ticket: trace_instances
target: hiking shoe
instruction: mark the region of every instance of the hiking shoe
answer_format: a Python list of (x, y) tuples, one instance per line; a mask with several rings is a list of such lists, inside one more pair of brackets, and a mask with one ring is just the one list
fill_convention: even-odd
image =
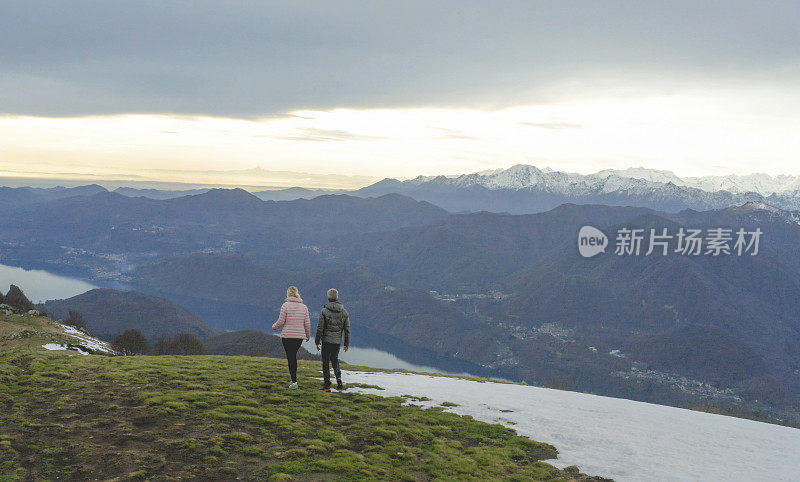
[(344, 388), (344, 387), (343, 383), (341, 379), (337, 379), (337, 390), (343, 390)]
[(327, 386), (323, 386), (320, 390), (327, 392), (331, 392), (331, 388)]
[(298, 383), (296, 382), (292, 382), (289, 386), (290, 389), (297, 389), (298, 387)]

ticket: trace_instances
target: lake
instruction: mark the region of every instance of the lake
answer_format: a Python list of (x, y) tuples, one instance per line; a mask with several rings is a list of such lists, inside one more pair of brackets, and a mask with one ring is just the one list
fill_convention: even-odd
[(0, 264), (0, 288), (5, 294), (12, 283), (19, 286), (29, 299), (35, 303), (43, 302), (47, 300), (68, 298), (99, 287), (89, 282), (74, 278), (58, 275), (42, 270), (30, 270)]
[[(339, 357), (342, 362), (357, 365), (388, 369), (404, 369), (414, 371), (422, 372), (445, 373), (440, 369), (423, 365), (418, 365), (403, 360), (388, 352), (374, 348), (353, 346), (346, 353), (341, 349)], [(312, 354), (318, 354), (312, 337), (312, 340), (303, 343), (303, 347)]]
[[(39, 303), (49, 300), (69, 298), (99, 287), (90, 281), (59, 275), (43, 270), (30, 270), (0, 264), (0, 288), (5, 294), (12, 283), (19, 286), (32, 302)], [(387, 351), (367, 346), (354, 346), (347, 352), (341, 352), (340, 359), (344, 362), (359, 365), (388, 369), (402, 369), (425, 372), (451, 373), (431, 366), (408, 362)], [(302, 345), (311, 353), (317, 353), (313, 340)], [(190, 304), (181, 303), (182, 299), (177, 301), (193, 312), (195, 307)], [(215, 316), (211, 317), (205, 320), (214, 326)], [(203, 317), (205, 309), (197, 314)], [(227, 305), (225, 310), (231, 310)], [(226, 311), (229, 317), (231, 311)]]

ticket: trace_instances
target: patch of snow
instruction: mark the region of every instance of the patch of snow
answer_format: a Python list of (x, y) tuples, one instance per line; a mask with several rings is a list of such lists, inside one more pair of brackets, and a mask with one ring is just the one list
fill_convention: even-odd
[(85, 333), (81, 331), (74, 327), (67, 325), (61, 325), (61, 326), (66, 333), (76, 335), (85, 335)]
[(48, 350), (54, 351), (59, 350), (67, 350), (67, 347), (64, 346), (59, 344), (51, 343), (47, 343), (49, 344), (42, 345), (42, 347)]
[(614, 356), (619, 358), (623, 358), (626, 356), (618, 349), (614, 349), (609, 352), (609, 355)]
[(60, 327), (69, 335), (79, 340), (81, 345), (96, 352), (101, 352), (109, 354), (116, 354), (115, 352), (108, 343), (101, 341), (71, 326), (60, 324)]
[(72, 349), (83, 355), (89, 355), (89, 353), (77, 347), (71, 348), (67, 346), (54, 343), (49, 343), (41, 346), (47, 350), (54, 351), (63, 351)]
[(354, 391), (392, 397), (408, 394), (431, 399), (427, 401), (408, 401), (415, 405), (430, 407), (449, 402), (459, 405), (445, 410), (491, 423), (500, 423), (531, 439), (552, 444), (559, 450), (559, 459), (550, 462), (559, 467), (578, 465), (584, 473), (614, 478), (619, 481), (660, 480), (715, 480), (782, 481), (796, 480), (800, 471), (800, 429), (634, 401), (529, 386), (400, 373), (372, 373), (345, 371), (345, 382), (377, 385), (385, 390), (353, 388)]

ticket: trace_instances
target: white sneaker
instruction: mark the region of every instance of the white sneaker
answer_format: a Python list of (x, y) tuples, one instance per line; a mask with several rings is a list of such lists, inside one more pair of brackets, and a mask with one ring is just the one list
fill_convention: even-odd
[(290, 390), (291, 389), (297, 389), (298, 387), (298, 383), (296, 382), (294, 382), (289, 385)]

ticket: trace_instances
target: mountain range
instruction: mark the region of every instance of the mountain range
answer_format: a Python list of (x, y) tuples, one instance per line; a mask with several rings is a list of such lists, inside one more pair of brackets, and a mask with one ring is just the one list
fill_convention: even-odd
[(108, 192), (105, 188), (96, 184), (68, 188), (61, 186), (49, 188), (29, 187), (14, 187), (0, 186), (0, 203), (7, 206), (20, 206), (44, 202), (55, 201), (72, 197), (83, 196), (89, 196), (103, 192)]
[(423, 224), (449, 215), (446, 211), (429, 203), (394, 194), (365, 198), (343, 195), (330, 195), (292, 201), (264, 201), (242, 189), (215, 189), (204, 193), (162, 200), (140, 197), (132, 198), (106, 191), (85, 195), (25, 204), (4, 204), (15, 209), (16, 216), (0, 218), (0, 230), (4, 244), (0, 246), (0, 254), (7, 260), (46, 266), (49, 260), (62, 265), (82, 266), (96, 275), (101, 272), (117, 273), (145, 260), (165, 256), (198, 252), (218, 252), (269, 253), (278, 249), (297, 248), (297, 260), (325, 240), (340, 235)]
[[(216, 300), (243, 308), (231, 330), (258, 327), (273, 316), (286, 282), (300, 286), (313, 310), (322, 305), (327, 287), (338, 286), (358, 327), (354, 336), (383, 340), (383, 347), (399, 346), (416, 349), (419, 363), (438, 357), (461, 362), (472, 372), (619, 396), (684, 405), (710, 399), (732, 403), (748, 403), (757, 408), (797, 405), (800, 394), (800, 296), (800, 251), (800, 215), (757, 203), (721, 210), (668, 213), (642, 208), (567, 204), (545, 213), (522, 215), (483, 213), (453, 215), (424, 224), (387, 231), (344, 235), (319, 243), (319, 252), (308, 252), (307, 257), (290, 264), (282, 256), (212, 253), (173, 258), (137, 267), (130, 276), (140, 283), (192, 306), (209, 306)], [(764, 237), (758, 256), (617, 256), (610, 252), (588, 260), (577, 255), (576, 241), (579, 228), (589, 223), (611, 234), (623, 227), (677, 231), (682, 226), (707, 230), (715, 227), (761, 229)], [(202, 315), (209, 320), (216, 318), (210, 310)]]
[[(787, 418), (800, 403), (800, 226), (800, 212), (776, 208), (754, 193), (755, 201), (715, 209), (674, 211), (634, 205), (566, 203), (542, 212), (526, 214), (479, 212), (453, 214), (431, 203), (393, 192), (370, 198), (341, 194), (289, 201), (264, 201), (245, 190), (216, 190), (164, 200), (105, 192), (35, 202), (2, 204), (17, 216), (0, 219), (0, 259), (9, 264), (42, 266), (62, 272), (81, 266), (89, 277), (125, 282), (143, 292), (182, 304), (220, 331), (262, 328), (265, 319), (273, 319), (288, 284), (299, 286), (314, 317), (331, 285), (339, 288), (354, 322), (354, 338), (404, 355), (421, 364), (456, 364), (464, 371), (653, 402), (689, 406), (701, 403), (731, 404)], [(601, 230), (613, 241), (620, 228), (658, 229), (760, 229), (764, 235), (758, 256), (616, 256), (612, 250), (591, 259), (580, 257), (576, 245), (578, 230), (586, 224)], [(484, 183), (491, 176), (519, 189), (491, 189), (477, 182), (469, 185), (447, 178), (417, 182), (490, 193), (524, 193), (539, 171), (528, 167), (472, 176)], [(683, 189), (714, 193), (665, 183), (678, 193)], [(740, 194), (720, 190), (732, 200)], [(605, 185), (622, 178), (608, 175)], [(382, 184), (413, 186), (409, 181)]]
[[(321, 195), (340, 194), (348, 192), (347, 190), (320, 189), (296, 187), (291, 188), (255, 191), (251, 191), (255, 196), (265, 201), (289, 201), (299, 199), (312, 199)], [(153, 199), (171, 199), (191, 195), (202, 194), (211, 190), (210, 188), (198, 188), (182, 190), (164, 190), (148, 188), (118, 187), (113, 192), (129, 197), (145, 197)]]
[(565, 186), (585, 182), (589, 184), (598, 183), (611, 179), (611, 184), (606, 187), (607, 191), (625, 187), (625, 183), (613, 185), (621, 179), (643, 180), (651, 183), (666, 184), (671, 183), (677, 186), (700, 189), (711, 192), (724, 190), (734, 193), (745, 193), (749, 192), (766, 195), (800, 191), (800, 176), (786, 175), (771, 176), (763, 173), (740, 175), (681, 177), (670, 171), (644, 168), (608, 169), (586, 175), (558, 171), (548, 168), (539, 169), (534, 166), (518, 164), (507, 169), (498, 169), (457, 176), (420, 176), (407, 182), (418, 185), (434, 180), (464, 187), (480, 185), (489, 189), (521, 189), (539, 186), (564, 191)]
[(703, 210), (718, 209), (751, 202), (764, 202), (777, 207), (793, 210), (800, 209), (800, 176), (781, 176), (773, 177), (763, 174), (681, 178), (670, 172), (646, 169), (606, 170), (587, 175), (543, 169), (528, 165), (516, 165), (508, 168), (455, 176), (418, 177), (410, 180), (385, 179), (354, 192), (355, 195), (375, 196), (390, 193), (398, 193), (420, 200), (428, 201), (455, 213), (485, 211), (523, 214), (547, 211), (565, 203), (648, 207), (657, 210), (675, 212), (685, 209)]
[[(685, 209), (703, 210), (720, 209), (749, 202), (762, 202), (787, 210), (800, 210), (800, 176), (786, 175), (771, 176), (763, 173), (740, 175), (681, 177), (670, 171), (643, 168), (609, 169), (590, 174), (572, 173), (519, 164), (506, 169), (498, 169), (454, 176), (421, 176), (405, 181), (388, 178), (355, 190), (294, 187), (283, 189), (257, 190), (250, 188), (255, 196), (266, 201), (290, 201), (334, 194), (347, 194), (357, 197), (377, 197), (388, 194), (400, 194), (422, 201), (428, 201), (453, 213), (486, 211), (524, 214), (548, 211), (564, 203), (613, 205), (646, 207), (657, 210), (675, 212)], [(106, 190), (98, 184), (73, 188), (0, 188), (0, 201), (18, 205), (97, 193)], [(177, 190), (140, 189), (122, 186), (113, 191), (128, 197), (143, 197), (160, 200), (203, 194), (212, 190), (196, 188)]]
[[(771, 176), (761, 173), (742, 175), (679, 177), (671, 171), (641, 168), (607, 169), (591, 174), (578, 174), (519, 164), (506, 169), (497, 169), (455, 176), (421, 176), (405, 181), (388, 178), (365, 187), (349, 191), (294, 188), (253, 192), (260, 198), (266, 200), (280, 200), (309, 199), (319, 195), (347, 193), (358, 197), (371, 197), (394, 193), (433, 203), (455, 213), (484, 211), (523, 214), (547, 211), (564, 203), (636, 206), (672, 212), (688, 209), (700, 210), (719, 209), (748, 202), (764, 202), (784, 209), (795, 210), (800, 209), (800, 176), (786, 175)], [(141, 191), (135, 194), (155, 197), (160, 195)], [(132, 195), (133, 191), (117, 189), (121, 194)]]

